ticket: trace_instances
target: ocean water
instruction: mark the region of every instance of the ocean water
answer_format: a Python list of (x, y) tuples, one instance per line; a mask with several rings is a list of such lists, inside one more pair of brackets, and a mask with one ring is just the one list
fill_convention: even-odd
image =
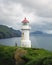
[[(42, 48), (52, 51), (52, 36), (30, 36), (31, 43), (33, 48)], [(21, 37), (13, 37), (15, 38), (2, 39), (0, 39), (0, 44), (10, 46), (15, 46), (15, 44), (18, 44), (16, 45), (20, 47), (21, 39)]]

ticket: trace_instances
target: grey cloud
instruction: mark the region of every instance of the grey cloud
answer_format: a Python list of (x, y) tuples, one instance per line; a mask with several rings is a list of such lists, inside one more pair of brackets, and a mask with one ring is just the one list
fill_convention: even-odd
[[(36, 20), (33, 20), (36, 21), (37, 23), (34, 22), (34, 24), (31, 24), (32, 27), (32, 30), (52, 30), (52, 0), (0, 0), (0, 24), (6, 24), (6, 25), (13, 26), (13, 27), (17, 28), (16, 23), (17, 20), (14, 19), (16, 19), (19, 18), (20, 20), (17, 21), (20, 21), (21, 19), (20, 18), (22, 18), (23, 15), (22, 14), (24, 14), (28, 12), (28, 13), (32, 13), (33, 12), (34, 15), (34, 18), (35, 18), (35, 16), (37, 16), (37, 21)], [(23, 10), (22, 12), (20, 8), (19, 9), (17, 7), (19, 3), (22, 7), (21, 7)], [(17, 4), (17, 6), (13, 4)], [(14, 23), (11, 22), (12, 20)], [(39, 18), (42, 17), (42, 19)], [(21, 26), (18, 26), (18, 28)], [(19, 22), (17, 24), (20, 23)], [(3, 6), (1, 7), (1, 6)], [(42, 21), (40, 22), (40, 21)], [(15, 23), (15, 25), (14, 24)], [(42, 23), (40, 24), (40, 23)], [(15, 26), (16, 26), (16, 27)]]
[(49, 23), (45, 22), (47, 23), (41, 25), (37, 24), (33, 24), (31, 25), (32, 29), (31, 31), (38, 31), (36, 30), (43, 31), (52, 30), (52, 21), (51, 23), (47, 22)]
[(22, 4), (24, 8), (26, 7), (29, 11), (34, 10), (34, 13), (36, 10), (36, 14), (39, 16), (44, 17), (52, 17), (52, 0), (43, 0), (45, 1), (41, 0), (4, 0), (6, 1), (3, 0), (5, 4), (11, 3), (11, 2), (13, 3), (17, 3), (18, 5), (18, 3)]
[(17, 3), (21, 3), (25, 8), (25, 6), (30, 9), (32, 10), (33, 8), (34, 12), (36, 10), (38, 16), (45, 17), (52, 17), (52, 0), (10, 0), (16, 2)]

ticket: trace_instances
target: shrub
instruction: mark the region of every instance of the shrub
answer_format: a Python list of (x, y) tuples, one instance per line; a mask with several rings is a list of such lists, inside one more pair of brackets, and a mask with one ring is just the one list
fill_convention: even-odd
[(27, 63), (26, 65), (52, 65), (52, 56), (50, 57), (46, 57), (39, 59), (33, 60)]

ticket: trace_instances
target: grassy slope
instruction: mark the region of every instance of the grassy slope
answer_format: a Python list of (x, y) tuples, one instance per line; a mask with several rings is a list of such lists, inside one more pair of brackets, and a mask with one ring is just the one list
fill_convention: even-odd
[[(46, 57), (50, 57), (51, 56), (52, 58), (52, 52), (42, 49), (36, 48), (38, 49), (34, 48), (22, 48), (16, 47), (4, 46), (0, 46), (0, 65), (15, 65), (15, 63), (18, 65), (22, 65), (20, 64), (24, 65), (27, 64), (25, 65), (30, 65), (31, 64), (32, 65), (32, 62), (33, 64), (36, 60), (36, 62), (40, 62), (38, 60)], [(38, 65), (39, 64), (35, 64), (33, 65)], [(49, 63), (49, 65), (50, 65), (50, 64)]]
[(20, 37), (21, 36), (21, 32), (19, 30), (15, 30), (11, 28), (7, 27), (9, 26), (0, 25), (0, 38), (5, 38), (16, 37)]
[(14, 59), (14, 53), (16, 49), (15, 47), (4, 46), (0, 46), (0, 65), (12, 65), (10, 64), (14, 65), (14, 61), (13, 63)]

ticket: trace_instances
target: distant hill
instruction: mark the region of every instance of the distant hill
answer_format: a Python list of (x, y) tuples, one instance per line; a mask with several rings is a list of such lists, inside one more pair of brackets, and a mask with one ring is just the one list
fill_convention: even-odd
[(47, 34), (41, 31), (34, 31), (36, 32), (31, 32), (31, 34), (42, 34), (40, 35), (45, 34)]
[(45, 34), (41, 31), (34, 31), (36, 32), (32, 32), (32, 34)]
[(0, 25), (0, 39), (5, 38), (17, 37), (21, 37), (21, 32), (18, 30), (14, 30), (13, 28), (9, 28), (9, 27), (4, 25)]
[(34, 31), (36, 32), (31, 32), (31, 35), (35, 35), (46, 36), (52, 36), (52, 34), (49, 34), (42, 31)]

